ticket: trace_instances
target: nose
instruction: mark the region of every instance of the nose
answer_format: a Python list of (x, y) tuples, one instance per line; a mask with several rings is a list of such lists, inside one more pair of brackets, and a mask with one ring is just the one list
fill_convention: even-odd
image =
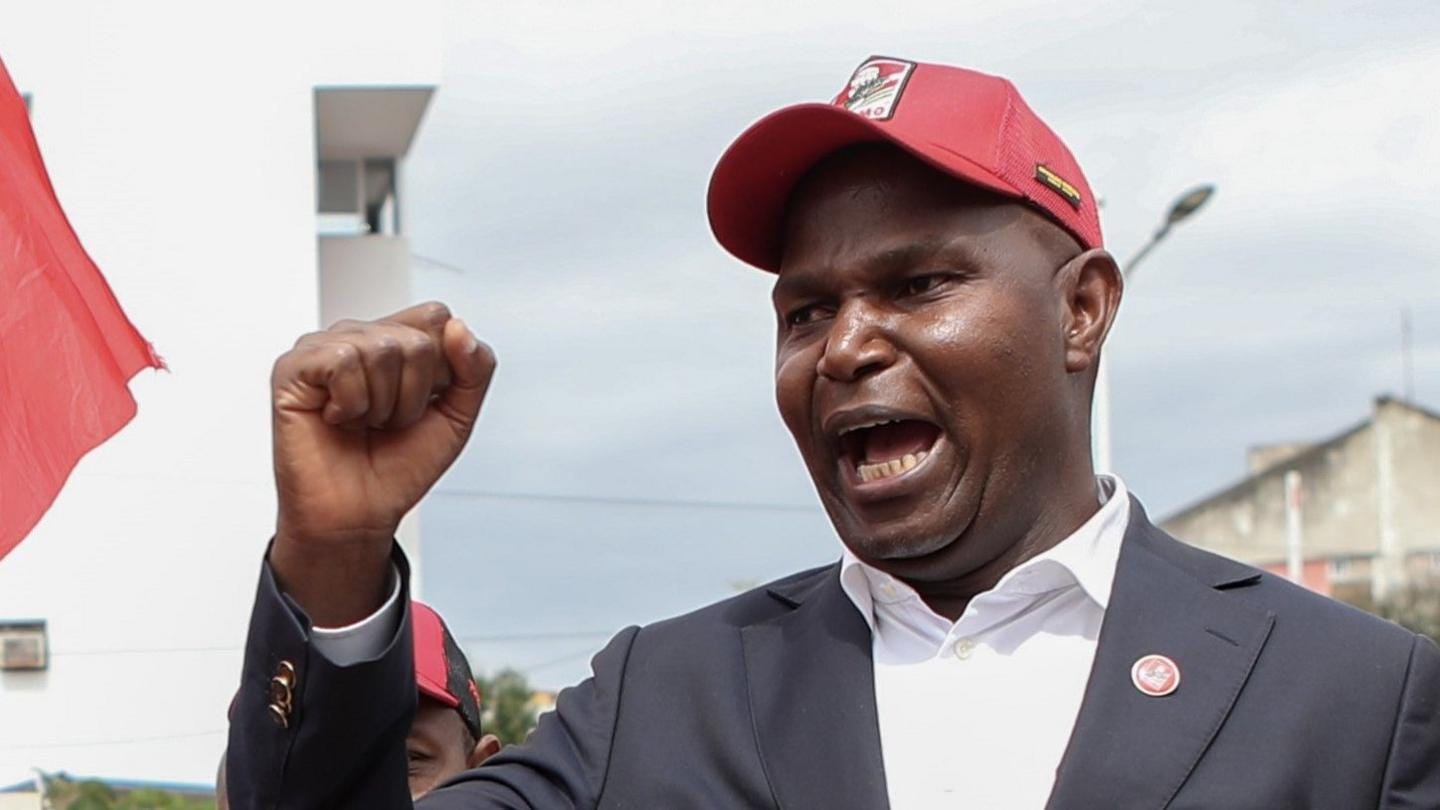
[(896, 361), (896, 349), (886, 334), (878, 314), (862, 298), (848, 300), (837, 312), (817, 366), (820, 375), (841, 382), (851, 382), (888, 367)]

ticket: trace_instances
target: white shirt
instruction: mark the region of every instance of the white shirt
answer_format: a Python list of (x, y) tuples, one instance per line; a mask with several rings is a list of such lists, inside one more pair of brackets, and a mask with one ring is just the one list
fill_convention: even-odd
[[(908, 585), (864, 563), (845, 549), (840, 574), (842, 587), (871, 628), (877, 713), (890, 806), (896, 810), (961, 808), (1044, 808), (1081, 704), (1129, 516), (1129, 494), (1118, 477), (1098, 477), (1101, 508), (1075, 532), (1054, 547), (1008, 572), (995, 588), (974, 598), (954, 624), (931, 610)], [(312, 641), (318, 651), (337, 664), (348, 665), (378, 656), (394, 633), (401, 613), (397, 576), (390, 597), (375, 614), (346, 628), (315, 628)]]
[(1086, 523), (1050, 550), (1010, 570), (993, 589), (974, 598), (955, 623), (933, 612), (908, 585), (860, 561), (846, 549), (840, 574), (842, 587), (871, 628), (875, 687), (882, 754), (890, 805), (896, 810), (927, 810), (943, 808), (1044, 808), (1076, 719), (1093, 660), (1129, 513), (1129, 495), (1119, 478), (1099, 477), (1101, 508)]

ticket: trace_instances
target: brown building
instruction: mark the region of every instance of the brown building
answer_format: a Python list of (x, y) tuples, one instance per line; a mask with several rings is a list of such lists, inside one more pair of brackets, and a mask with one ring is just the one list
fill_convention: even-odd
[(1163, 528), (1188, 542), (1295, 579), (1312, 589), (1366, 607), (1419, 578), (1440, 575), (1440, 414), (1389, 397), (1380, 397), (1368, 419), (1332, 437), (1314, 443), (1294, 442), (1256, 447), (1249, 451), (1249, 477), (1162, 520)]

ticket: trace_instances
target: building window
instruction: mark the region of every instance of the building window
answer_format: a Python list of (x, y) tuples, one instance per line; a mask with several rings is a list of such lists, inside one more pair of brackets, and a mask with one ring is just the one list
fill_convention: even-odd
[(1370, 558), (1364, 556), (1332, 557), (1328, 562), (1330, 580), (1341, 580), (1368, 577), (1370, 573)]
[(322, 235), (397, 235), (400, 230), (396, 160), (389, 158), (364, 159), (321, 159), (317, 167), (317, 211), (319, 218), (319, 230)]

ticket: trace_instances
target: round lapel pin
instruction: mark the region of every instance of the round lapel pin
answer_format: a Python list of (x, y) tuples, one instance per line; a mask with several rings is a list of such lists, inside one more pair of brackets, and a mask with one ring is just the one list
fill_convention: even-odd
[(1181, 675), (1178, 667), (1172, 659), (1158, 654), (1150, 654), (1141, 657), (1134, 664), (1131, 671), (1132, 683), (1143, 694), (1153, 697), (1162, 697), (1172, 694), (1179, 686)]

